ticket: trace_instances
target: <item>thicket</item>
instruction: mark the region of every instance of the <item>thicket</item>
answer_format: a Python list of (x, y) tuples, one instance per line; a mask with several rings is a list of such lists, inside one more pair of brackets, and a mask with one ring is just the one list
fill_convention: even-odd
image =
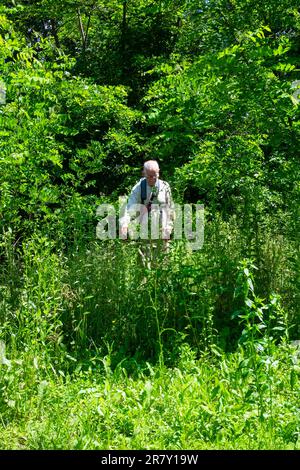
[[(151, 354), (153, 333), (144, 339), (122, 329), (137, 329), (140, 316), (143, 326), (140, 331), (150, 331), (153, 295), (160, 315), (165, 319), (169, 338), (173, 335), (187, 336), (202, 347), (213, 337), (225, 347), (233, 348), (239, 331), (231, 316), (239, 308), (236, 294), (239, 267), (245, 258), (254, 264), (253, 276), (257, 294), (267, 306), (276, 295), (289, 318), (289, 328), (293, 338), (299, 337), (299, 108), (292, 85), (299, 75), (299, 8), (292, 2), (273, 2), (267, 7), (261, 2), (244, 1), (190, 2), (47, 2), (5, 2), (1, 9), (1, 81), (3, 99), (1, 106), (1, 217), (3, 292), (10, 292), (14, 322), (16, 304), (22, 304), (22, 292), (28, 281), (27, 263), (37, 263), (35, 256), (44, 260), (32, 272), (45, 269), (48, 257), (55, 257), (62, 272), (70, 269), (64, 280), (76, 302), (66, 308), (61, 291), (57, 292), (61, 305), (55, 314), (64, 325), (64, 338), (74, 338), (74, 318), (86, 325), (86, 335), (95, 342), (107, 336), (122, 345), (126, 334), (130, 350), (137, 348)], [(139, 176), (142, 163), (146, 158), (158, 158), (164, 178), (170, 181), (176, 202), (202, 202), (205, 207), (205, 242), (202, 251), (191, 254), (175, 242), (167, 266), (159, 266), (154, 273), (141, 273), (136, 263), (135, 248), (114, 243), (95, 242), (96, 208), (100, 202), (116, 202), (119, 195), (127, 192)], [(76, 287), (73, 269), (84, 270), (89, 269), (81, 285)], [(117, 318), (114, 332), (109, 326), (115, 314)]]
[[(4, 448), (154, 448), (296, 448), (299, 436), (299, 353), (290, 343), (300, 338), (299, 308), (300, 304), (300, 174), (299, 167), (300, 107), (298, 103), (300, 12), (297, 0), (217, 0), (213, 1), (89, 0), (64, 1), (44, 0), (3, 0), (0, 9), (0, 370), (1, 387), (0, 406)], [(127, 193), (140, 176), (142, 164), (148, 158), (158, 159), (163, 177), (170, 183), (176, 203), (204, 203), (205, 222), (203, 247), (193, 253), (183, 241), (171, 240), (169, 253), (154, 260), (148, 268), (140, 264), (137, 241), (96, 240), (97, 208), (102, 202), (117, 205), (119, 196)], [(62, 426), (66, 407), (71, 410), (66, 427)]]

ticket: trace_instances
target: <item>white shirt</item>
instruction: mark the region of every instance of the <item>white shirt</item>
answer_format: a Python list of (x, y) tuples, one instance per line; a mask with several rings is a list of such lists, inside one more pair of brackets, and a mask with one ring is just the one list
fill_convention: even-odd
[[(156, 193), (152, 200), (151, 211), (151, 217), (155, 216), (160, 218), (160, 221), (163, 238), (168, 237), (172, 231), (174, 218), (174, 207), (170, 187), (168, 183), (162, 180), (158, 179), (155, 184), (155, 191)], [(126, 206), (125, 213), (120, 220), (121, 227), (128, 227), (132, 215), (137, 212), (137, 205), (142, 204), (141, 195), (141, 182), (146, 178), (141, 178), (139, 182), (133, 187)], [(154, 188), (147, 183), (146, 188), (147, 196), (144, 202), (145, 209), (150, 200)], [(142, 222), (144, 215), (148, 211), (144, 210), (144, 214), (141, 212), (140, 222)]]

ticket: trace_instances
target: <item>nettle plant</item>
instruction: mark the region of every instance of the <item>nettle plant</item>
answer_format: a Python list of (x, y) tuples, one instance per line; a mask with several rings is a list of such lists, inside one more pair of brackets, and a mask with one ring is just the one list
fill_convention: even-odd
[(287, 314), (283, 309), (280, 302), (280, 296), (276, 294), (271, 294), (268, 302), (255, 294), (254, 283), (254, 276), (253, 272), (257, 269), (252, 260), (247, 259), (243, 259), (240, 263), (236, 289), (235, 290), (235, 298), (243, 301), (243, 306), (233, 313), (233, 318), (239, 318), (240, 322), (243, 327), (240, 343), (246, 347), (252, 346), (266, 340), (269, 342), (287, 341), (289, 337), (288, 329), (289, 330)]
[(278, 295), (272, 294), (268, 302), (255, 294), (254, 281), (254, 272), (257, 268), (251, 259), (244, 259), (240, 262), (235, 297), (241, 303), (241, 307), (232, 314), (233, 319), (237, 318), (243, 328), (239, 342), (241, 357), (239, 365), (245, 384), (247, 399), (252, 400), (253, 406), (257, 411), (260, 420), (266, 420), (271, 434), (274, 433), (272, 429), (275, 411), (274, 393), (277, 382), (277, 377), (280, 355), (278, 356), (278, 343), (287, 344), (289, 327), (286, 313), (280, 305), (280, 299)]

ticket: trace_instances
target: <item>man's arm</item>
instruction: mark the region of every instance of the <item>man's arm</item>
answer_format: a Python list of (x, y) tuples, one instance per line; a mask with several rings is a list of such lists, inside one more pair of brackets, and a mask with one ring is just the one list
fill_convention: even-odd
[(130, 211), (132, 207), (137, 204), (141, 204), (141, 195), (140, 180), (132, 189), (123, 215), (122, 216), (119, 221), (120, 227), (120, 234), (122, 238), (127, 238), (128, 225), (129, 225), (131, 219), (130, 215)]

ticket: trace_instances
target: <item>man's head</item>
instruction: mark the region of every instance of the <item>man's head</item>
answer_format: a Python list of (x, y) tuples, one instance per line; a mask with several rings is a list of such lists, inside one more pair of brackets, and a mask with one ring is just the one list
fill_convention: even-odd
[(156, 182), (159, 177), (159, 166), (156, 160), (149, 160), (144, 163), (143, 173), (147, 180), (148, 185), (150, 186), (154, 186)]

